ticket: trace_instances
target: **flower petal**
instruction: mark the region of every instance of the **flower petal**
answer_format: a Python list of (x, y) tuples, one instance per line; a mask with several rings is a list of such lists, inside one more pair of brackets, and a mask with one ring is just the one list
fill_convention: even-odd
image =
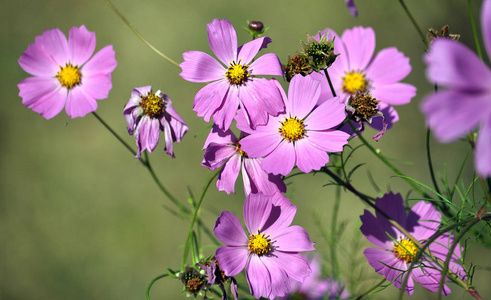
[(53, 78), (58, 72), (60, 68), (52, 58), (42, 50), (39, 46), (35, 44), (31, 44), (18, 60), (18, 62), (22, 69), (31, 75), (47, 77)]
[(83, 76), (90, 76), (100, 74), (107, 74), (112, 72), (116, 68), (117, 64), (115, 57), (115, 53), (111, 44), (99, 50), (82, 68), (81, 71)]
[(184, 79), (191, 82), (209, 82), (225, 78), (226, 69), (222, 66), (219, 62), (209, 55), (203, 52), (197, 51), (189, 51), (183, 53), (183, 57), (184, 61), (179, 65), (183, 71), (179, 75)]
[(208, 122), (210, 118), (222, 104), (227, 93), (229, 88), (228, 82), (224, 80), (214, 82), (210, 83), (203, 87), (195, 96), (193, 106), (193, 110), (196, 111), (198, 116), (204, 118), (204, 120)]
[(264, 264), (261, 257), (259, 257), (256, 255), (250, 255), (248, 261), (246, 265), (246, 278), (249, 285), (250, 291), (252, 295), (258, 299), (261, 297), (269, 298), (271, 291), (271, 276), (267, 268)]
[[(392, 192), (386, 194), (381, 198), (377, 198), (375, 204), (384, 212), (391, 218), (405, 228), (406, 228), (406, 218), (407, 220), (404, 203), (402, 197), (399, 193), (395, 194)], [(388, 220), (378, 212), (376, 212), (377, 219), (380, 221), (383, 220)], [(397, 236), (391, 236), (395, 238)]]
[(483, 177), (487, 177), (491, 176), (491, 150), (490, 152), (491, 146), (491, 115), (485, 120), (477, 138), (475, 154), (475, 164), (477, 172)]
[(227, 66), (233, 61), (237, 58), (237, 41), (236, 32), (232, 25), (227, 19), (219, 20), (215, 18), (211, 23), (207, 24), (207, 30), (209, 43), (212, 50), (216, 57), (223, 63)]
[(250, 41), (240, 47), (237, 57), (237, 59), (242, 62), (240, 63), (243, 64), (248, 65), (253, 59), (259, 51), (260, 49), (267, 48), (267, 45), (272, 42), (271, 38), (267, 37), (260, 37), (260, 38)]
[(371, 27), (365, 28), (358, 26), (352, 29), (348, 29), (343, 32), (342, 39), (348, 52), (347, 55), (349, 60), (349, 64), (350, 70), (348, 71), (355, 70), (365, 70), (373, 55), (375, 47), (375, 33)]
[(215, 256), (220, 264), (220, 269), (224, 272), (226, 276), (231, 277), (236, 275), (242, 271), (246, 265), (249, 256), (249, 252), (246, 246), (239, 247), (237, 246), (222, 246), (217, 249)]
[(362, 222), (362, 227), (361, 225), (360, 230), (368, 241), (375, 245), (384, 249), (389, 250), (393, 249), (393, 242), (389, 235), (395, 238), (397, 237), (393, 227), (387, 222), (381, 222), (373, 215), (368, 211), (364, 209), (364, 214), (360, 218)]
[(252, 75), (272, 75), (283, 76), (284, 73), (280, 63), (279, 59), (276, 54), (272, 53), (268, 53), (261, 56), (257, 59), (250, 65), (248, 69)]
[(276, 174), (280, 174), (285, 176), (289, 174), (292, 170), (295, 164), (296, 159), (295, 148), (294, 144), (283, 139), (274, 150), (265, 157), (262, 163), (262, 167), (266, 172)]
[(249, 157), (254, 158), (261, 157), (269, 154), (281, 143), (282, 139), (281, 135), (276, 132), (258, 132), (245, 137), (240, 140), (241, 149), (247, 153)]
[(268, 219), (270, 215), (272, 207), (273, 207), (270, 198), (272, 197), (261, 194), (251, 194), (246, 197), (243, 211), (244, 217), (244, 221), (248, 230), (250, 234), (257, 234), (259, 230), (262, 234), (263, 226)]
[(138, 152), (135, 158), (140, 158), (141, 153), (145, 150), (151, 153), (156, 147), (158, 143), (160, 135), (160, 124), (158, 119), (153, 119), (145, 115), (138, 124), (134, 134), (137, 144), (138, 148)]
[[(311, 240), (306, 230), (299, 226), (295, 225), (288, 227), (279, 233), (277, 233), (272, 237), (275, 248), (275, 250), (286, 252), (292, 252), (315, 251), (314, 244)], [(273, 232), (270, 233), (273, 234)]]
[(272, 196), (270, 196), (273, 206), (270, 214), (262, 229), (268, 235), (274, 236), (286, 229), (292, 222), (297, 210), (296, 206), (292, 205), (291, 201), (279, 193), (277, 193)]
[(488, 55), (488, 56), (491, 60), (491, 1), (487, 0), (485, 0), (482, 5), (481, 12), (481, 18), (482, 34)]
[(322, 167), (329, 162), (329, 158), (328, 154), (324, 151), (318, 148), (311, 143), (309, 138), (304, 138), (295, 142), (295, 150), (296, 162), (297, 166), (301, 171), (305, 173), (309, 173), (313, 170), (318, 170)]
[(405, 83), (379, 84), (378, 82), (373, 82), (373, 84), (371, 92), (372, 96), (378, 100), (380, 100), (384, 103), (392, 105), (399, 105), (408, 104), (411, 100), (416, 94), (416, 87), (412, 85)]
[(282, 267), (288, 275), (290, 279), (299, 282), (303, 282), (305, 278), (311, 274), (311, 269), (302, 255), (298, 253), (275, 251), (276, 258), (280, 263)]
[(78, 28), (76, 27), (72, 27), (69, 32), (68, 46), (70, 61), (72, 65), (76, 65), (80, 66), (84, 64), (91, 56), (95, 50), (96, 42), (96, 36), (94, 32), (88, 31), (84, 24)]
[(96, 110), (98, 105), (95, 99), (87, 94), (81, 86), (77, 86), (69, 90), (65, 109), (68, 115), (72, 118), (80, 117), (84, 117), (88, 113), (92, 112)]
[[(217, 180), (217, 187), (219, 191), (224, 191), (228, 194), (235, 193), (234, 186), (241, 168), (241, 158), (239, 154), (235, 154), (236, 155), (232, 155), (228, 161), (226, 161), (221, 171)], [(233, 152), (235, 153), (235, 148)]]
[(409, 58), (405, 56), (402, 52), (398, 51), (394, 46), (390, 48), (386, 48), (382, 50), (378, 53), (370, 64), (365, 71), (367, 78), (374, 82), (381, 83), (394, 83), (399, 81), (406, 77), (411, 71), (411, 66), (409, 62)]
[(329, 129), (336, 126), (342, 122), (346, 117), (345, 106), (339, 97), (335, 97), (328, 100), (323, 103), (319, 106), (305, 119), (306, 128), (309, 132), (313, 130), (317, 131)]
[[(430, 267), (424, 268), (419, 268), (417, 267), (411, 270), (411, 277), (415, 280), (425, 288), (432, 292), (437, 293), (439, 288), (440, 283), (441, 273), (437, 270), (431, 269)], [(447, 285), (443, 285), (442, 295), (447, 295), (451, 293), (450, 289)]]
[(287, 107), (289, 108), (288, 111), (291, 117), (297, 116), (300, 119), (304, 119), (312, 110), (316, 104), (320, 95), (321, 90), (320, 81), (314, 80), (309, 76), (304, 77), (302, 76), (294, 76), (290, 83), (288, 93), (288, 102)]
[(203, 147), (203, 151), (207, 148), (210, 143), (215, 143), (224, 145), (225, 144), (234, 144), (238, 141), (234, 133), (229, 129), (225, 131), (221, 129), (216, 125), (213, 125), (213, 126), (210, 133), (207, 138)]
[(313, 145), (319, 149), (324, 151), (331, 152), (339, 152), (343, 151), (343, 147), (347, 144), (347, 140), (350, 135), (346, 133), (339, 130), (328, 130), (324, 131), (308, 131), (308, 141)]
[(107, 98), (112, 87), (111, 74), (99, 74), (91, 76), (83, 77), (82, 87), (86, 94), (95, 99), (105, 99)]
[(233, 120), (236, 115), (237, 110), (239, 106), (238, 89), (234, 86), (230, 86), (230, 87), (222, 102), (220, 107), (218, 107), (214, 114), (213, 119), (214, 123), (224, 130), (228, 130)]
[[(220, 144), (212, 142), (213, 143), (209, 144), (203, 156), (203, 160), (201, 164), (211, 170), (215, 170), (221, 166), (236, 153), (235, 146), (232, 145)], [(235, 177), (234, 182), (235, 182)]]
[(289, 293), (290, 289), (290, 280), (288, 275), (285, 271), (281, 260), (279, 260), (273, 255), (269, 257), (268, 256), (264, 256), (260, 258), (264, 264), (270, 275), (271, 281), (271, 294), (267, 297), (270, 299), (274, 299), (277, 297), (282, 297)]
[(431, 203), (427, 203), (423, 201), (419, 201), (413, 206), (407, 216), (406, 229), (415, 236), (418, 240), (427, 239), (431, 237), (436, 231), (441, 223), (441, 213), (435, 209)]
[[(266, 173), (261, 167), (262, 158), (245, 158), (243, 161), (243, 165), (246, 171), (242, 173), (243, 177), (248, 177), (249, 187), (244, 187), (245, 190), (249, 189), (249, 192), (246, 192), (246, 195), (250, 193), (262, 193), (266, 195), (270, 195), (274, 194), (278, 192), (286, 192), (286, 187), (283, 181), (280, 176)], [(245, 186), (246, 179), (244, 179), (244, 184)]]
[(227, 211), (222, 211), (221, 215), (216, 221), (215, 226), (213, 230), (217, 238), (224, 243), (231, 246), (242, 246), (246, 247), (248, 243), (249, 239), (246, 234), (240, 222), (237, 217), (233, 214)]
[(52, 58), (53, 61), (59, 66), (65, 66), (65, 64), (69, 62), (70, 59), (68, 49), (68, 45), (67, 40), (65, 36), (58, 28), (55, 28), (51, 30), (45, 30), (42, 35), (35, 38), (35, 44), (45, 53)]
[(41, 114), (44, 118), (49, 119), (57, 115), (62, 110), (65, 105), (67, 97), (67, 90), (59, 85), (58, 80), (54, 78), (38, 77), (28, 77), (18, 84), (19, 91), (19, 95), (22, 99), (22, 103), (34, 111)]

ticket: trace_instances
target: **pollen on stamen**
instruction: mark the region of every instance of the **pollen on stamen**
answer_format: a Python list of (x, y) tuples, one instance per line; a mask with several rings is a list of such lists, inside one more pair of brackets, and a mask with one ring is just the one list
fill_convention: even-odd
[(244, 84), (247, 80), (249, 76), (248, 65), (242, 65), (240, 59), (239, 62), (232, 61), (225, 74), (227, 79), (231, 84), (240, 85)]
[(144, 114), (147, 115), (152, 118), (160, 117), (165, 111), (165, 104), (162, 97), (159, 96), (159, 95), (153, 93), (153, 91), (150, 91), (148, 95), (141, 98), (140, 106), (143, 110)]
[(299, 120), (296, 116), (294, 117), (286, 118), (285, 116), (285, 122), (281, 122), (281, 126), (278, 130), (278, 131), (282, 136), (282, 137), (290, 142), (293, 142), (302, 139), (306, 134), (304, 123), (304, 120)]
[(76, 85), (79, 85), (81, 82), (82, 75), (79, 68), (78, 69), (78, 65), (73, 66), (71, 63), (67, 63), (64, 68), (60, 66), (60, 70), (59, 71), (55, 76), (59, 81), (61, 85), (69, 89)]
[(346, 76), (342, 78), (343, 80), (343, 85), (342, 87), (345, 92), (352, 94), (356, 94), (357, 91), (361, 92), (365, 92), (368, 88), (368, 82), (363, 74), (359, 72), (350, 72), (346, 74)]
[(239, 142), (237, 142), (235, 143), (236, 149), (236, 151), (242, 156), (240, 157), (244, 157), (247, 158), (248, 156), (246, 152), (242, 150), (241, 151), (241, 146)]
[(394, 252), (398, 258), (407, 262), (407, 263), (411, 263), (418, 252), (418, 249), (411, 240), (407, 238), (408, 239), (401, 239), (397, 242), (393, 242), (394, 248)]
[(251, 234), (250, 237), (248, 244), (248, 248), (251, 252), (256, 254), (260, 256), (268, 253), (273, 250), (272, 249), (272, 243), (268, 236), (265, 236), (264, 233), (260, 233), (258, 229), (258, 234)]

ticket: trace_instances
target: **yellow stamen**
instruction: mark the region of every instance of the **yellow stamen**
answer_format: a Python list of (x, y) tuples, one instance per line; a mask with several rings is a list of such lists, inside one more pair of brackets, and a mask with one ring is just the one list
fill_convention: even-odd
[(304, 137), (306, 133), (305, 129), (304, 122), (303, 120), (299, 120), (296, 116), (294, 117), (286, 118), (285, 116), (285, 122), (281, 122), (281, 127), (278, 129), (280, 134), (282, 135), (284, 139), (288, 140), (289, 142), (296, 141)]
[(366, 91), (368, 87), (368, 83), (363, 74), (359, 72), (350, 72), (346, 74), (347, 75), (343, 78), (343, 87), (342, 87), (345, 92), (353, 94), (356, 94), (356, 91), (364, 92)]
[(60, 70), (55, 77), (59, 80), (60, 84), (68, 89), (70, 89), (74, 86), (80, 84), (82, 75), (79, 68), (78, 69), (78, 65), (73, 66), (71, 63), (67, 63), (64, 68), (60, 66)]
[(272, 245), (271, 240), (267, 238), (264, 234), (261, 234), (258, 229), (258, 234), (251, 234), (248, 244), (248, 247), (249, 251), (258, 255), (261, 255), (269, 253), (272, 249)]
[(144, 113), (150, 117), (158, 117), (165, 112), (165, 104), (162, 97), (159, 96), (150, 91), (149, 94), (141, 99), (140, 106), (143, 109)]
[(410, 239), (401, 239), (400, 241), (396, 242), (393, 243), (394, 247), (394, 252), (397, 256), (399, 259), (404, 260), (408, 263), (411, 263), (414, 257), (417, 253), (418, 249)]
[(240, 156), (243, 157), (247, 158), (248, 156), (246, 152), (242, 150), (241, 151), (241, 146), (239, 142), (236, 142), (235, 145), (236, 147), (236, 151), (240, 153), (238, 154), (242, 155)]
[(246, 65), (241, 65), (239, 60), (239, 64), (232, 60), (232, 62), (226, 72), (226, 77), (231, 84), (241, 85), (245, 83), (249, 75), (247, 68), (250, 66)]

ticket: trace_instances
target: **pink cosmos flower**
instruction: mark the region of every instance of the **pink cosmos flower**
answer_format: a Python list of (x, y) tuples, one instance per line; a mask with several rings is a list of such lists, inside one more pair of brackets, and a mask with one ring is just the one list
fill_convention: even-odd
[[(372, 60), (375, 48), (375, 34), (372, 28), (364, 28), (359, 26), (344, 31), (340, 38), (332, 29), (327, 28), (321, 32), (322, 35), (328, 32), (328, 39), (335, 38), (334, 43), (335, 54), (340, 54), (328, 70), (329, 75), (337, 95), (341, 97), (342, 101), (346, 104), (349, 97), (357, 92), (370, 92), (374, 98), (381, 101), (377, 108), (384, 113), (389, 130), (399, 119), (398, 115), (391, 105), (401, 105), (409, 103), (416, 93), (416, 88), (411, 85), (399, 82), (407, 76), (411, 70), (408, 57), (394, 47), (382, 49)], [(332, 97), (331, 90), (323, 73), (312, 73), (311, 77), (322, 82), (322, 93), (318, 105)], [(382, 118), (375, 118), (372, 126), (379, 130), (383, 128)]]
[[(477, 127), (481, 127), (475, 149), (475, 164), (477, 172), (483, 176), (491, 176), (491, 69), (484, 64), (474, 52), (464, 45), (454, 40), (443, 38), (437, 38), (432, 44), (429, 52), (424, 58), (428, 66), (427, 75), (430, 81), (447, 88), (430, 95), (425, 98), (421, 107), (427, 119), (427, 124), (433, 131), (437, 139), (442, 142), (451, 142), (473, 130)], [(484, 0), (481, 13), (482, 32), (488, 55), (491, 59), (491, 0)]]
[[(377, 212), (375, 217), (366, 210), (360, 218), (362, 222), (361, 231), (370, 242), (380, 248), (367, 248), (364, 253), (369, 263), (377, 273), (383, 275), (395, 286), (400, 289), (402, 280), (407, 276), (406, 272), (418, 250), (411, 240), (402, 233), (385, 218)], [(400, 194), (390, 193), (376, 199), (376, 206), (401, 225), (415, 238), (424, 244), (437, 230), (441, 222), (441, 213), (436, 210), (433, 205), (422, 201), (413, 206), (407, 215), (405, 209), (403, 200)], [(437, 265), (423, 257), (411, 271), (404, 291), (410, 295), (414, 292), (414, 279), (425, 288), (433, 292), (437, 292), (441, 275)], [(448, 248), (453, 242), (453, 237), (447, 233), (436, 239), (429, 247), (432, 254), (443, 261), (448, 253)], [(462, 267), (454, 262), (461, 256), (459, 247), (457, 247), (448, 268), (459, 276), (466, 277)], [(442, 293), (446, 295), (452, 291), (445, 284)]]
[(18, 84), (19, 94), (24, 105), (36, 112), (40, 113), (44, 118), (49, 119), (57, 115), (64, 107), (68, 115), (73, 118), (85, 116), (87, 113), (95, 111), (97, 107), (96, 99), (106, 99), (112, 86), (111, 79), (111, 73), (117, 65), (115, 54), (111, 45), (104, 47), (91, 58), (95, 49), (96, 41), (95, 33), (88, 31), (83, 24), (80, 28), (74, 27), (70, 29), (68, 41), (63, 33), (57, 28), (44, 31), (42, 35), (35, 38), (35, 43), (30, 45), (18, 61), (23, 70), (34, 76), (26, 78)]
[[(313, 170), (318, 170), (330, 160), (327, 152), (338, 152), (343, 150), (343, 146), (347, 144), (348, 134), (338, 130), (331, 129), (342, 122), (346, 118), (345, 107), (338, 97), (330, 99), (314, 109), (321, 92), (320, 82), (312, 79), (308, 76), (304, 77), (296, 75), (290, 82), (288, 99), (282, 88), (281, 90), (287, 111), (276, 117), (270, 116), (267, 125), (258, 126), (253, 131), (238, 114), (237, 119), (237, 128), (250, 134), (241, 140), (242, 150), (248, 153), (249, 157), (260, 157), (265, 156), (261, 166), (268, 173), (288, 175), (296, 164), (301, 171), (307, 173)], [(280, 88), (279, 83), (275, 81)]]
[(301, 226), (290, 226), (296, 212), (296, 208), (289, 200), (278, 193), (273, 196), (268, 196), (261, 194), (251, 194), (247, 196), (244, 205), (244, 220), (249, 234), (246, 233), (237, 217), (228, 211), (223, 211), (215, 223), (214, 234), (226, 245), (218, 248), (215, 255), (220, 264), (220, 268), (224, 271), (226, 276), (235, 276), (245, 268), (246, 276), (250, 289), (251, 294), (258, 299), (262, 297), (272, 299), (286, 295), (290, 290), (290, 281), (302, 282), (310, 273), (310, 269), (306, 261), (299, 252), (315, 250), (307, 232)]
[(267, 195), (271, 195), (278, 192), (282, 193), (286, 191), (286, 187), (279, 175), (274, 175), (266, 173), (261, 167), (262, 158), (249, 158), (246, 152), (242, 151), (240, 142), (231, 130), (223, 131), (216, 125), (214, 125), (206, 141), (203, 149), (206, 149), (203, 158), (202, 165), (212, 170), (216, 169), (222, 166), (217, 182), (217, 186), (218, 190), (227, 192), (227, 194), (234, 193), (234, 186), (240, 170), (242, 170), (242, 174), (245, 194), (256, 193), (262, 193)]
[(348, 291), (343, 286), (343, 285), (328, 277), (322, 277), (321, 263), (318, 255), (309, 255), (306, 259), (312, 271), (310, 275), (306, 277), (303, 283), (297, 282), (291, 282), (291, 291), (287, 296), (279, 298), (282, 300), (292, 300), (296, 299), (315, 300), (328, 299), (326, 300), (343, 299), (347, 299), (350, 295)]
[(239, 106), (243, 108), (242, 113), (251, 127), (266, 124), (268, 115), (276, 115), (284, 109), (280, 94), (276, 86), (266, 79), (254, 77), (258, 75), (272, 75), (283, 76), (283, 71), (279, 60), (275, 54), (271, 53), (266, 54), (251, 62), (260, 49), (265, 48), (272, 40), (268, 37), (262, 37), (249, 42), (237, 48), (237, 39), (235, 30), (229, 21), (214, 19), (207, 27), (209, 43), (213, 52), (223, 65), (209, 55), (199, 51), (191, 51), (183, 53), (184, 62), (180, 64), (182, 70), (181, 75), (183, 79), (193, 82), (211, 82), (200, 90), (195, 97), (193, 109), (208, 122), (213, 115), (213, 122), (226, 131), (230, 126)]
[(128, 125), (128, 133), (135, 136), (138, 151), (135, 157), (140, 158), (142, 151), (147, 150), (151, 153), (156, 147), (159, 141), (160, 131), (164, 131), (165, 137), (165, 151), (174, 159), (173, 142), (180, 142), (182, 138), (189, 128), (181, 117), (177, 113), (172, 105), (171, 99), (165, 94), (160, 91), (154, 93), (151, 86), (137, 87), (132, 91), (130, 100), (125, 107), (123, 112)]

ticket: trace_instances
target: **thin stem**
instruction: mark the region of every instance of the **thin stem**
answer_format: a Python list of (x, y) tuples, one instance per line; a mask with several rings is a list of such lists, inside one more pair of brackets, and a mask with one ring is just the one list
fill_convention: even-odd
[(329, 85), (332, 93), (333, 95), (333, 97), (336, 97), (337, 96), (334, 88), (331, 81), (330, 77), (329, 77), (327, 69), (324, 69), (324, 72), (325, 74)]
[(111, 2), (110, 0), (104, 0), (106, 3), (118, 16), (133, 32), (143, 43), (160, 56), (172, 64), (179, 68), (180, 68), (179, 64), (170, 58), (160, 51), (144, 38), (136, 29), (124, 16)]
[(472, 30), (476, 48), (477, 53), (481, 60), (482, 62), (483, 60), (482, 54), (481, 50), (479, 40), (477, 33), (472, 6), (472, 1), (470, 0), (468, 0), (468, 6), (469, 14)]
[(374, 286), (372, 287), (368, 290), (356, 298), (356, 300), (359, 300), (368, 295), (380, 286), (386, 281), (386, 278), (384, 278)]
[(432, 181), (436, 191), (440, 194), (441, 194), (441, 192), (436, 181), (432, 161), (430, 149), (430, 134), (431, 132), (429, 128), (427, 129), (426, 142), (426, 148), (428, 163), (430, 173)]
[(427, 39), (422, 30), (417, 23), (415, 19), (409, 10), (404, 1), (405, 0), (399, 0), (400, 3), (407, 16), (408, 16), (411, 22), (418, 33), (419, 36), (424, 45), (425, 49), (425, 51), (429, 47)]
[(166, 273), (163, 274), (158, 276), (153, 279), (152, 279), (147, 288), (146, 293), (146, 299), (149, 300), (150, 300), (150, 290), (153, 284), (158, 280), (164, 277), (168, 276), (168, 274)]
[(220, 170), (218, 170), (208, 181), (205, 186), (198, 202), (195, 208), (194, 213), (192, 217), (191, 223), (189, 228), (188, 233), (184, 247), (183, 255), (182, 268), (183, 270), (186, 263), (189, 250), (189, 245), (195, 223), (198, 218), (198, 213), (207, 191), (212, 182), (219, 174)]
[(484, 180), (481, 176), (479, 176), (479, 180), (481, 187), (482, 188), (489, 203), (491, 204), (491, 197), (487, 189), (486, 184)]
[[(118, 141), (122, 143), (124, 147), (128, 149), (133, 155), (134, 156), (136, 156), (137, 152), (123, 140), (107, 123), (100, 117), (99, 116), (96, 112), (92, 112), (92, 113), (103, 126), (113, 134), (118, 140)], [(145, 165), (145, 163), (144, 162), (140, 160), (141, 163)]]

